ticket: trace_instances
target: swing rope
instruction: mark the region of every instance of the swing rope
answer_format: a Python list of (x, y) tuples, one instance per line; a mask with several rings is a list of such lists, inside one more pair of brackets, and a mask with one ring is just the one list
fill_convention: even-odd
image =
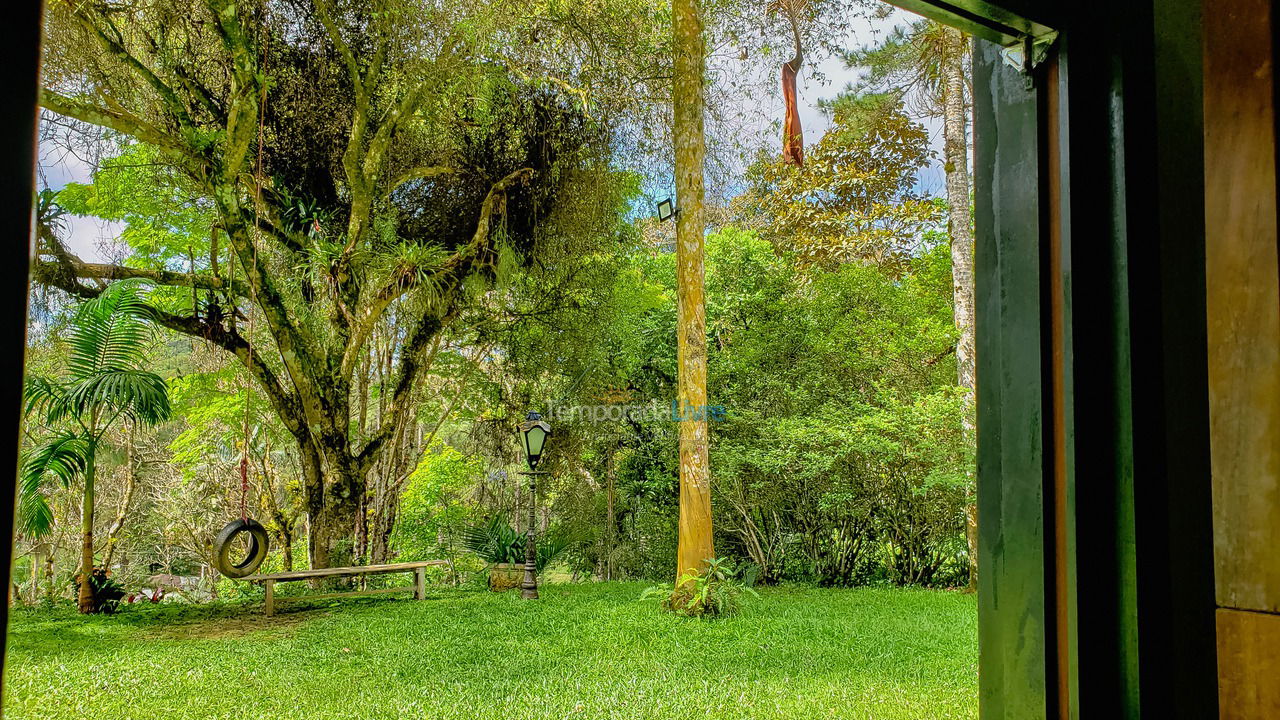
[[(252, 269), (256, 271), (258, 258), (258, 247), (261, 241), (261, 197), (263, 182), (263, 159), (265, 152), (265, 114), (267, 99), (266, 73), (268, 60), (269, 33), (264, 37), (263, 29), (265, 22), (265, 17), (258, 23), (257, 40), (261, 50), (261, 91), (259, 105), (259, 120), (257, 140), (258, 150), (255, 162), (254, 231), (251, 250)], [(246, 375), (244, 383), (245, 407), (243, 422), (242, 453), (240, 463), (240, 513), (242, 522), (248, 523), (247, 498), (249, 489), (248, 470), (249, 465), (250, 425), (252, 390), (252, 378)], [(252, 373), (255, 319), (254, 309), (258, 302), (256, 281), (249, 268), (245, 268), (252, 301), (249, 311), (248, 324), (247, 360), (248, 372)]]
[[(258, 112), (257, 156), (255, 161), (253, 202), (255, 211), (253, 232), (249, 239), (251, 246), (243, 255), (232, 241), (232, 258), (239, 257), (250, 292), (248, 309), (245, 363), (248, 371), (242, 380), (244, 403), (240, 464), (240, 517), (223, 528), (214, 539), (214, 565), (220, 573), (229, 578), (242, 578), (252, 575), (265, 560), (269, 549), (269, 535), (263, 526), (248, 517), (250, 427), (254, 355), (255, 311), (258, 301), (258, 249), (262, 239), (260, 218), (264, 180), (265, 113), (267, 100), (266, 70), (269, 56), (268, 52), (269, 32), (265, 31), (265, 7), (260, 17), (255, 39), (261, 49), (260, 74), (261, 89)], [(245, 533), (248, 538), (248, 551), (242, 560), (236, 560), (239, 554), (235, 540)], [(233, 240), (234, 236), (228, 231), (228, 237)], [(237, 315), (232, 312), (232, 323)], [(231, 272), (234, 276), (234, 261)]]

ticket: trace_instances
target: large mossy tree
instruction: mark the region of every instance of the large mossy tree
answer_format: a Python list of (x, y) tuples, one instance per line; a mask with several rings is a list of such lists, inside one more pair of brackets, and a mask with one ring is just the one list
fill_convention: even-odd
[[(497, 282), (522, 267), (538, 268), (609, 235), (619, 216), (621, 190), (607, 166), (608, 135), (575, 103), (524, 73), (509, 73), (488, 45), (503, 42), (500, 13), (484, 3), (442, 3), (395, 0), (369, 3), (339, 0), (152, 0), (127, 4), (97, 1), (54, 4), (50, 11), (42, 104), (50, 120), (91, 136), (103, 134), (135, 153), (144, 148), (161, 188), (188, 212), (208, 219), (208, 239), (190, 246), (181, 261), (157, 251), (143, 261), (111, 265), (83, 261), (50, 232), (40, 234), (36, 280), (80, 298), (94, 298), (115, 280), (141, 277), (156, 286), (147, 312), (162, 326), (212, 343), (244, 364), (299, 447), (312, 567), (327, 566), (335, 544), (355, 529), (369, 471), (401, 432), (410, 411), (412, 389), (440, 348), (443, 332)], [(354, 379), (372, 334), (380, 327), (398, 334), (393, 381), (387, 389), (390, 420), (368, 435), (357, 432), (353, 409)]]

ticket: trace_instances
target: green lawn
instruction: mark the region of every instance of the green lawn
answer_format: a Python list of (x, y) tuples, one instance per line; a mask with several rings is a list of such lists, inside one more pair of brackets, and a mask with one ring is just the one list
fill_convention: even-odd
[(907, 718), (914, 720), (977, 717), (976, 609), (973, 596), (944, 592), (883, 589), (836, 590), (766, 589), (736, 618), (714, 621), (682, 620), (638, 599), (644, 584), (546, 585), (541, 602), (522, 602), (516, 593), (444, 592), (422, 601), (383, 599), (286, 608), (271, 620), (250, 608), (130, 607), (117, 616), (84, 619), (64, 611), (17, 611), (11, 615), (5, 718), (171, 719), (474, 718)]

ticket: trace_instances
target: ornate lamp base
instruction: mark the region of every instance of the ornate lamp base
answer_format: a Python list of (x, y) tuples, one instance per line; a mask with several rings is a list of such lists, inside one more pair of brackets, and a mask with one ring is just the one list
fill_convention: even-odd
[(528, 524), (526, 534), (526, 557), (524, 577), (521, 587), (521, 599), (539, 599), (537, 582), (536, 559), (536, 549), (534, 531), (536, 520), (536, 477), (546, 473), (539, 471), (530, 471), (525, 473), (529, 478), (529, 486), (530, 496)]

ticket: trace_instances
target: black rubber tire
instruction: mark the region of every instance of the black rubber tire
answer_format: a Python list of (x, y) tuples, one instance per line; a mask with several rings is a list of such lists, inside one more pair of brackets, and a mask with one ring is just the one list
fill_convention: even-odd
[[(223, 575), (230, 578), (242, 578), (254, 573), (266, 558), (269, 547), (269, 537), (265, 528), (252, 519), (246, 520), (238, 519), (229, 523), (219, 532), (214, 541), (215, 567)], [(234, 539), (240, 534), (248, 531), (250, 538), (250, 547), (246, 557), (237, 564), (229, 557)]]

